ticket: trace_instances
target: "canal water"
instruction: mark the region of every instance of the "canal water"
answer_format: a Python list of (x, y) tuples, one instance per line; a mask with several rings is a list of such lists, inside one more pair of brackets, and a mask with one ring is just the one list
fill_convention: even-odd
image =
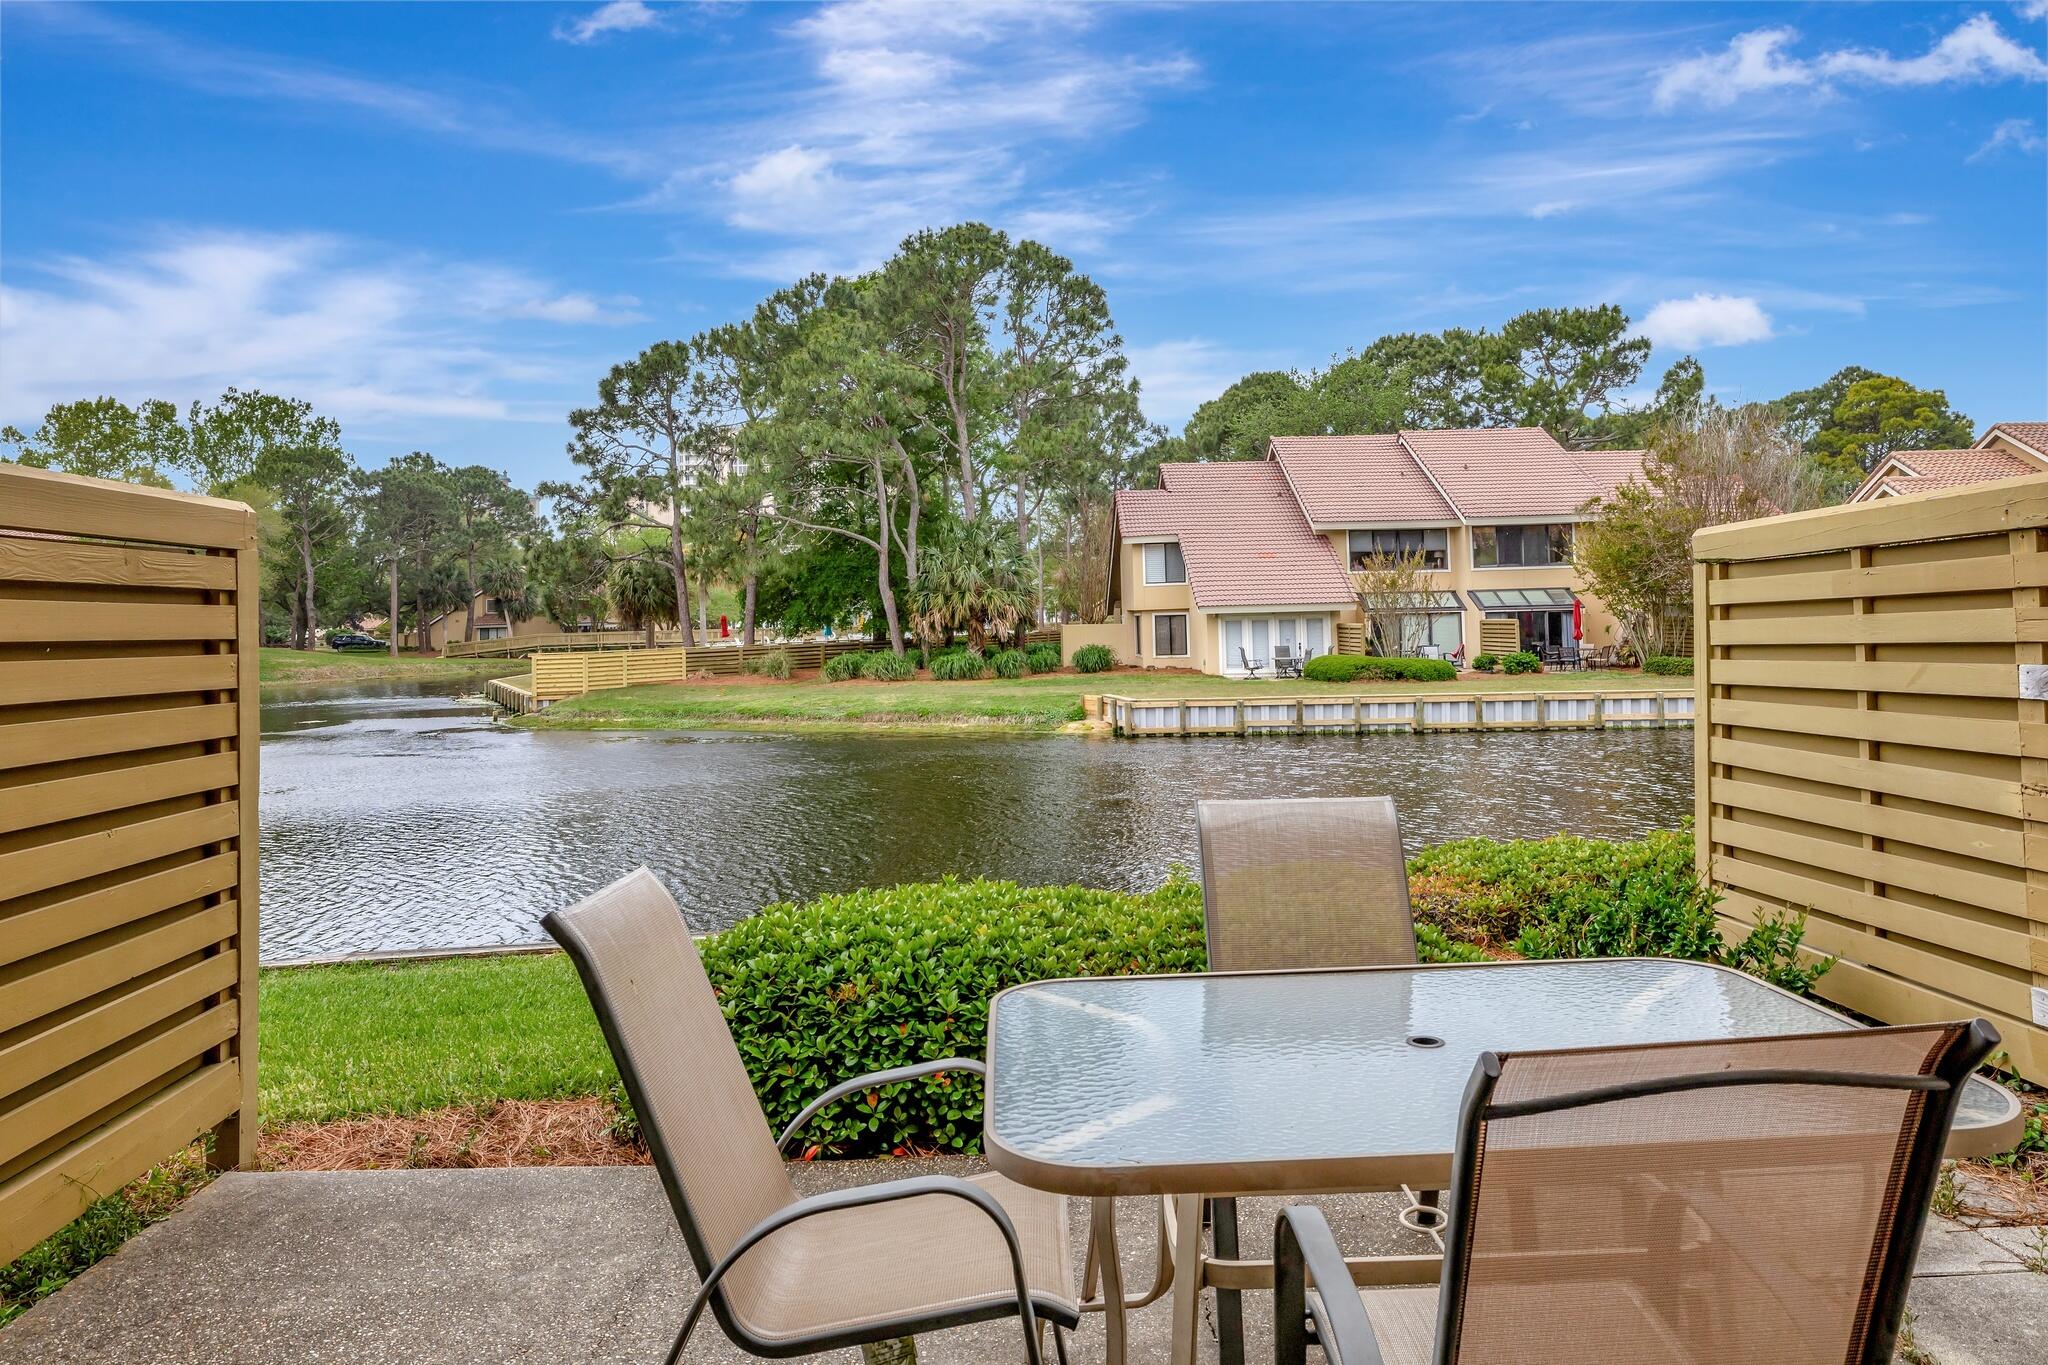
[(1463, 836), (1535, 837), (1560, 831), (1623, 838), (1675, 824), (1691, 809), (1691, 730), (1117, 740), (1038, 736), (518, 731), (494, 724), (482, 699), (431, 685), (394, 684), (265, 693), (262, 755), (262, 951), (266, 962), (342, 952), (522, 943), (542, 939), (538, 917), (643, 862), (662, 874), (696, 928), (726, 927), (770, 902), (956, 873), (1137, 890), (1157, 885), (1174, 865), (1197, 864), (1194, 803), (1212, 797), (1390, 794), (1397, 800), (1410, 849)]

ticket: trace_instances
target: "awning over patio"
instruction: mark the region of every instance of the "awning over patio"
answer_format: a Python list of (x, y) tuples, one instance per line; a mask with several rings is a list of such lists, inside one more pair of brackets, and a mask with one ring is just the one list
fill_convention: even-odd
[(1467, 589), (1474, 604), (1484, 611), (1560, 610), (1572, 608), (1576, 598), (1569, 589), (1551, 587), (1489, 590)]

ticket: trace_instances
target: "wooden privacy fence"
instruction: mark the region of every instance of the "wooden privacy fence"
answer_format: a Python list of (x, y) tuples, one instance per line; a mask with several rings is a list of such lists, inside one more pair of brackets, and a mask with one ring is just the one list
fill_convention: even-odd
[(566, 653), (537, 653), (531, 657), (532, 696), (541, 700), (554, 700), (599, 690), (674, 681), (688, 676), (688, 650), (667, 649)]
[(257, 899), (258, 580), (254, 516), (243, 505), (0, 465), (0, 1264), (211, 1128), (217, 1165), (236, 1166), (254, 1158)]
[(1983, 1015), (1997, 1024), (2015, 1070), (2037, 1082), (2048, 1081), (2048, 700), (2048, 478), (2034, 478), (1719, 527), (1696, 536), (1696, 828), (1699, 862), (1725, 896), (1721, 909), (1743, 925), (1784, 909), (1808, 911), (1806, 943), (1842, 959), (1818, 985), (1819, 992), (1878, 1019), (1899, 1023)]

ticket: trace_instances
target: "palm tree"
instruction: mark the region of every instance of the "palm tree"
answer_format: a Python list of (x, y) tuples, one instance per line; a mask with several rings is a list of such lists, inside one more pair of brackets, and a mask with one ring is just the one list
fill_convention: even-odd
[(965, 630), (972, 648), (984, 650), (991, 632), (999, 638), (1010, 635), (1030, 613), (1032, 602), (1028, 563), (1014, 535), (999, 527), (992, 517), (955, 527), (949, 534), (929, 541), (920, 556), (919, 579), (910, 592), (912, 626), (927, 643), (937, 643), (953, 630)]
[(667, 565), (646, 557), (615, 561), (607, 578), (606, 590), (612, 609), (629, 628), (645, 629), (647, 647), (654, 648), (656, 627), (677, 624), (678, 614), (674, 575)]

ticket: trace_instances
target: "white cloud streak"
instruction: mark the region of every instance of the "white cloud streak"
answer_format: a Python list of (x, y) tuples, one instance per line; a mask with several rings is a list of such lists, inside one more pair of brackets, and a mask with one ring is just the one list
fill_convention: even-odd
[(1750, 96), (1790, 90), (1830, 91), (1836, 82), (1884, 87), (1910, 87), (2048, 80), (2048, 65), (2038, 53), (2008, 36), (1989, 15), (1979, 14), (1961, 23), (1920, 56), (1904, 58), (1866, 48), (1838, 48), (1805, 59), (1790, 52), (1800, 35), (1789, 27), (1752, 30), (1734, 37), (1722, 51), (1705, 53), (1668, 66), (1659, 73), (1653, 96), (1656, 107), (1667, 110), (1690, 104), (1724, 109)]
[(1690, 350), (1716, 346), (1733, 346), (1768, 340), (1774, 335), (1772, 321), (1754, 297), (1698, 293), (1689, 298), (1664, 300), (1656, 304), (1638, 325), (1637, 331), (1660, 347)]
[(2040, 153), (2048, 144), (2031, 119), (2011, 118), (1999, 123), (1985, 142), (1965, 160), (1972, 162), (1980, 161), (2007, 149), (2023, 154)]
[(558, 24), (554, 30), (554, 37), (575, 44), (587, 44), (607, 35), (663, 26), (662, 14), (642, 0), (610, 0), (574, 20)]

